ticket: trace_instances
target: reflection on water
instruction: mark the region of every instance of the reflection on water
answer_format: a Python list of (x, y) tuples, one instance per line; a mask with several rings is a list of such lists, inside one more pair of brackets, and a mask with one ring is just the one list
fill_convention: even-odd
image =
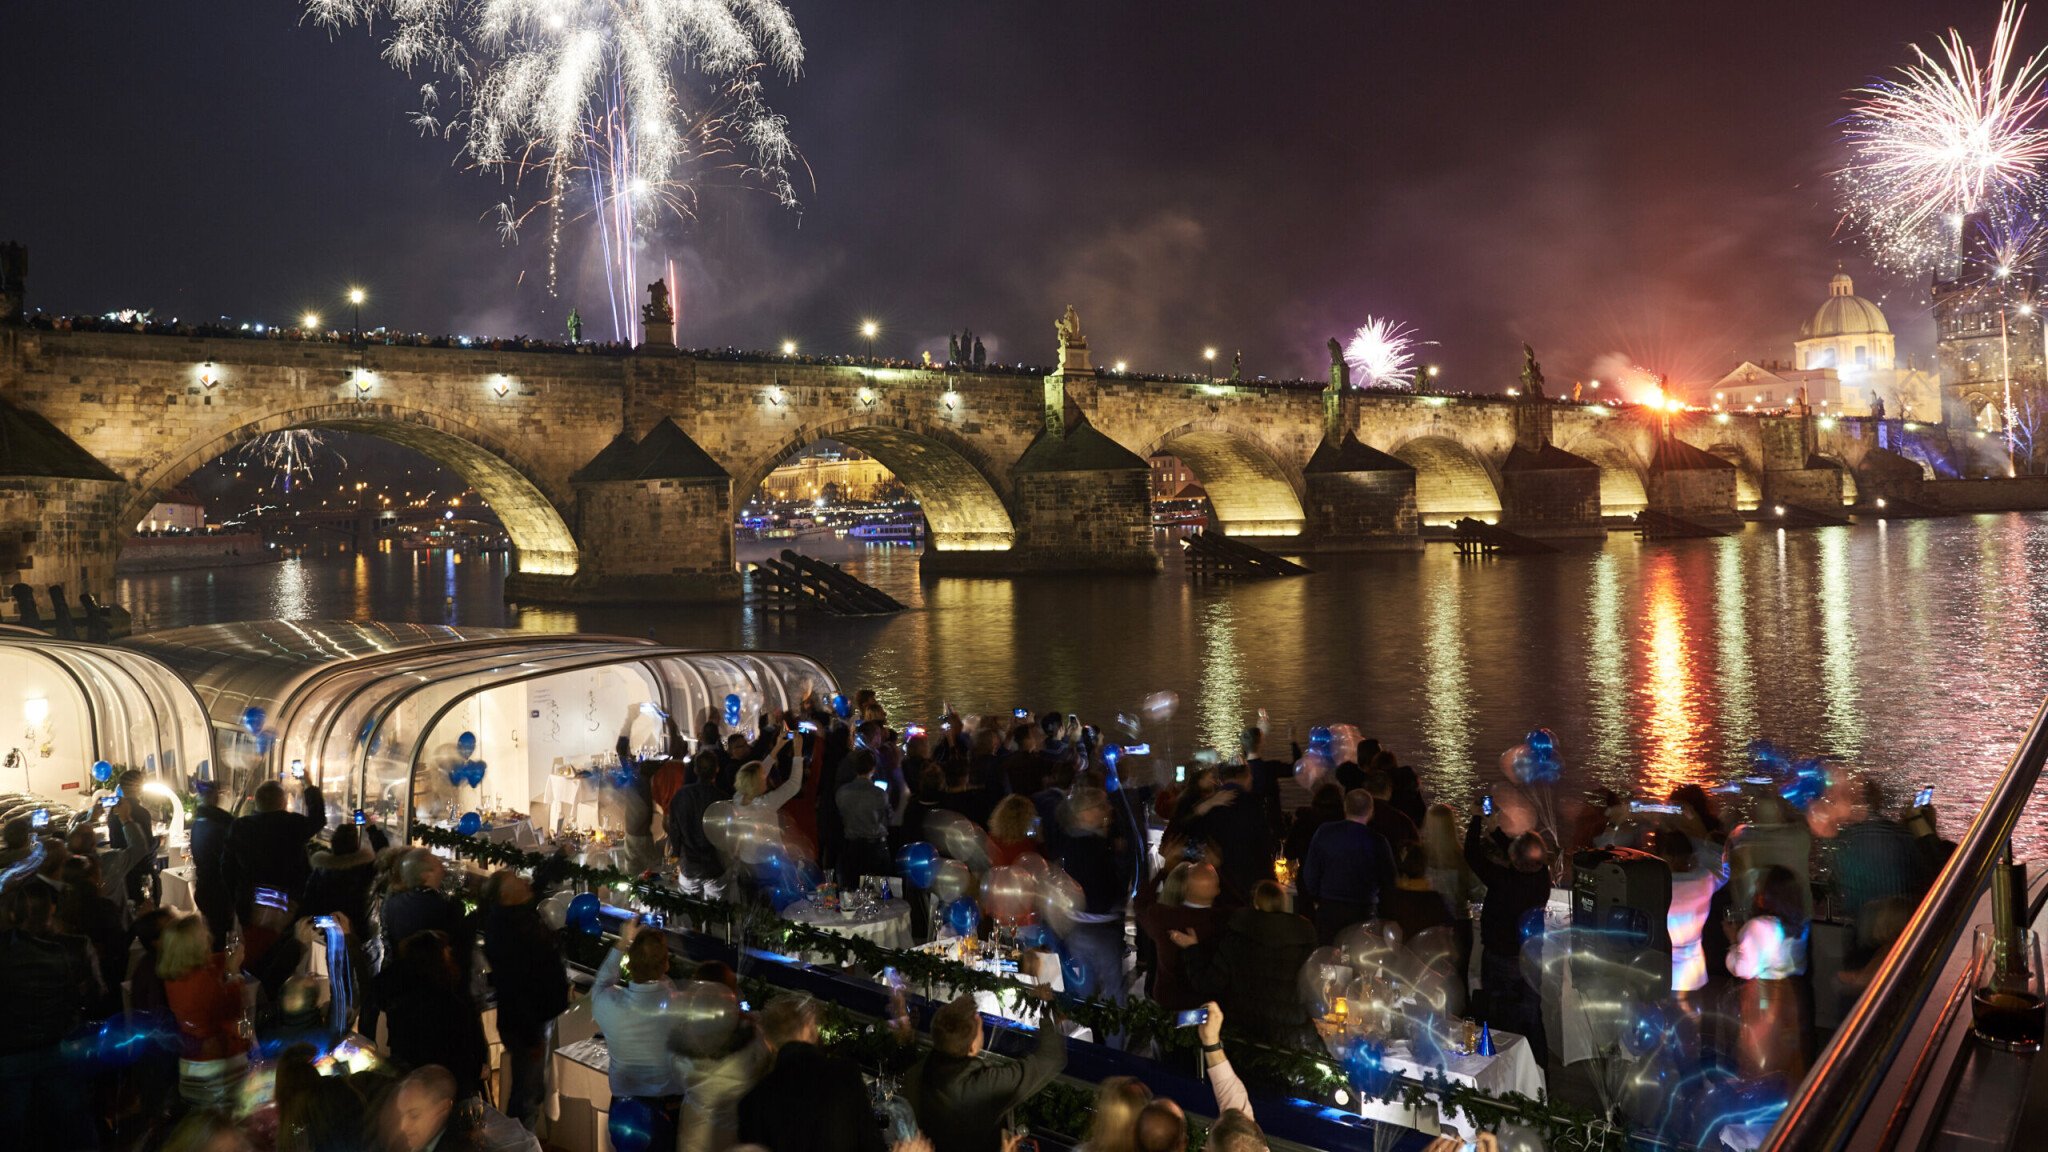
[[(1754, 528), (1729, 539), (1647, 542), (1616, 533), (1601, 547), (1556, 555), (1464, 560), (1445, 547), (1407, 555), (1316, 559), (1317, 574), (1293, 580), (1191, 585), (1170, 548), (1160, 577), (920, 580), (914, 553), (895, 546), (833, 556), (912, 607), (893, 618), (837, 619), (728, 606), (559, 608), (503, 604), (503, 557), (398, 552), (124, 578), (118, 595), (146, 627), (270, 616), (345, 616), (602, 631), (695, 646), (793, 648), (823, 659), (848, 684), (873, 686), (894, 716), (929, 716), (945, 700), (968, 711), (1053, 706), (1102, 721), (1162, 689), (1181, 694), (1180, 714), (1144, 737), (1183, 756), (1205, 742), (1227, 750), (1259, 706), (1270, 710), (1275, 755), (1317, 723), (1346, 720), (1381, 738), (1455, 801), (1489, 778), (1498, 754), (1539, 723), (1555, 730), (1574, 781), (1652, 785), (1740, 775), (1744, 746), (1753, 737), (1883, 770), (1900, 793), (1931, 779), (1952, 833), (1995, 776), (2048, 688), (2048, 516), (1993, 515), (1798, 532)], [(2022, 830), (2034, 847), (2048, 847), (2032, 823)]]

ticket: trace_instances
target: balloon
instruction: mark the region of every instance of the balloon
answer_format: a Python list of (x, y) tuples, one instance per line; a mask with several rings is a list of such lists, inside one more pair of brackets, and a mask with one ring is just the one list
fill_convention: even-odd
[(655, 1118), (653, 1107), (640, 1098), (621, 1096), (613, 1101), (608, 1122), (608, 1130), (614, 1152), (649, 1152), (654, 1142)]
[(1529, 732), (1522, 746), (1523, 753), (1516, 761), (1517, 776), (1523, 782), (1529, 784), (1553, 783), (1560, 777), (1563, 767), (1556, 745), (1554, 734), (1546, 727)]
[(980, 889), (980, 904), (997, 923), (1015, 926), (1031, 916), (1035, 908), (1038, 885), (1035, 877), (1025, 870), (1011, 866), (991, 868), (985, 876)]
[(1346, 963), (1357, 969), (1366, 970), (1391, 964), (1399, 952), (1402, 942), (1402, 930), (1397, 922), (1382, 920), (1371, 920), (1347, 927), (1338, 934), (1336, 943), (1344, 955)]
[(1361, 1039), (1351, 1044), (1343, 1060), (1343, 1068), (1348, 1080), (1357, 1091), (1366, 1096), (1383, 1097), (1389, 1094), (1395, 1074), (1385, 1066), (1383, 1048), (1377, 1041)]
[(692, 979), (678, 990), (673, 1007), (683, 1048), (692, 1056), (705, 1057), (722, 1053), (730, 1041), (739, 1021), (738, 1001), (734, 992), (724, 984)]
[(91, 767), (93, 781), (104, 784), (109, 781), (113, 775), (112, 767), (110, 763), (104, 760), (96, 760)]
[(476, 835), (481, 829), (481, 817), (478, 812), (472, 811), (463, 814), (458, 821), (457, 829), (462, 835), (469, 836)]
[(267, 714), (263, 708), (256, 706), (249, 706), (242, 712), (241, 720), (245, 731), (254, 736), (263, 729)]
[(937, 860), (937, 852), (930, 843), (916, 842), (905, 846), (898, 854), (898, 866), (905, 880), (913, 887), (922, 889), (931, 887)]
[(1418, 933), (1407, 942), (1407, 949), (1426, 967), (1442, 957), (1455, 957), (1457, 950), (1456, 936), (1452, 928), (1446, 925), (1430, 928)]
[(1031, 876), (1035, 883), (1042, 885), (1050, 874), (1050, 867), (1044, 857), (1033, 851), (1026, 851), (1017, 857), (1012, 866)]
[(1630, 1006), (1621, 1039), (1622, 1048), (1630, 1055), (1637, 1058), (1645, 1057), (1659, 1046), (1666, 1034), (1668, 1022), (1663, 1006), (1656, 1001), (1636, 1001)]
[(930, 886), (935, 900), (948, 904), (966, 897), (973, 890), (972, 876), (966, 865), (957, 860), (948, 859), (937, 863)]
[(947, 924), (960, 936), (970, 936), (974, 934), (980, 922), (980, 912), (973, 900), (963, 897), (953, 901), (946, 909)]
[(466, 759), (474, 753), (477, 747), (477, 738), (473, 732), (465, 731), (460, 734), (456, 742), (457, 751)]
[(1321, 1017), (1329, 1014), (1337, 998), (1341, 997), (1356, 973), (1344, 962), (1342, 950), (1331, 946), (1322, 946), (1312, 952), (1299, 973), (1298, 988), (1303, 1006), (1314, 1016)]
[(1079, 912), (1085, 908), (1085, 899), (1078, 884), (1064, 870), (1050, 873), (1041, 883), (1039, 889), (1039, 910), (1041, 918), (1062, 938), (1072, 932)]
[(1020, 929), (1017, 934), (1017, 941), (1020, 947), (1031, 949), (1052, 949), (1057, 947), (1057, 938), (1049, 928), (1042, 924), (1030, 924)]
[(550, 895), (540, 903), (539, 910), (542, 917), (549, 927), (558, 931), (566, 925), (569, 906), (576, 894), (566, 889)]
[(849, 719), (852, 713), (851, 702), (842, 694), (835, 693), (830, 700), (833, 713), (841, 719)]
[(706, 837), (722, 856), (728, 857), (732, 854), (735, 805), (731, 800), (718, 800), (706, 806), (702, 820), (702, 824)]
[(966, 817), (956, 812), (940, 809), (927, 814), (924, 829), (929, 840), (948, 856), (976, 871), (985, 871), (989, 865), (987, 838), (983, 830)]
[(1064, 989), (1071, 993), (1091, 987), (1090, 981), (1091, 973), (1085, 961), (1079, 955), (1069, 951), (1063, 951), (1058, 954), (1062, 980)]
[(259, 754), (267, 754), (275, 742), (276, 734), (273, 730), (266, 729), (255, 734), (255, 743)]
[(736, 725), (740, 722), (741, 712), (741, 699), (737, 693), (727, 695), (723, 700), (725, 720), (728, 725)]
[(1170, 691), (1160, 691), (1149, 695), (1144, 702), (1143, 710), (1147, 718), (1156, 723), (1165, 721), (1171, 718), (1177, 709), (1179, 699), (1177, 693)]
[(565, 918), (568, 926), (588, 935), (599, 935), (602, 930), (599, 897), (593, 893), (582, 893), (573, 897), (568, 905)]

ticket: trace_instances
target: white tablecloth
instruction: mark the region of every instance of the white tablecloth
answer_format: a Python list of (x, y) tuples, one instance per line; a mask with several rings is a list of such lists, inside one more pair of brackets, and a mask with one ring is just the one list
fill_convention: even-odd
[[(1547, 1088), (1543, 1070), (1538, 1066), (1524, 1037), (1496, 1030), (1492, 1034), (1496, 1054), (1490, 1056), (1446, 1054), (1450, 1057), (1441, 1073), (1408, 1059), (1404, 1042), (1390, 1047), (1383, 1064), (1390, 1070), (1406, 1078), (1418, 1080), (1435, 1074), (1495, 1096), (1511, 1092), (1536, 1097)], [(1369, 1119), (1394, 1123), (1430, 1134), (1446, 1129), (1470, 1137), (1477, 1127), (1462, 1111), (1441, 1112), (1430, 1106), (1413, 1110), (1401, 1101), (1364, 1100), (1360, 1113)]]
[(783, 918), (840, 935), (865, 939), (889, 949), (907, 949), (914, 945), (911, 928), (911, 911), (908, 902), (894, 899), (882, 902), (874, 911), (858, 915), (828, 909), (809, 898), (787, 905), (780, 914)]
[(585, 778), (571, 776), (549, 775), (547, 786), (547, 799), (549, 806), (548, 823), (550, 828), (558, 829), (567, 826), (577, 828), (593, 828), (599, 826), (598, 800), (601, 786), (595, 777)]

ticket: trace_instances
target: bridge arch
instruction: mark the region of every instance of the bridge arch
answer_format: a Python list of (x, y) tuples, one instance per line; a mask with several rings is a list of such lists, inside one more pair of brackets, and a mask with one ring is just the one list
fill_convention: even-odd
[(1737, 471), (1736, 480), (1735, 505), (1738, 511), (1753, 511), (1761, 504), (1761, 482), (1759, 470), (1740, 446), (1725, 442), (1711, 444), (1706, 449), (1709, 453), (1734, 465)]
[(1842, 475), (1842, 501), (1844, 505), (1853, 505), (1859, 502), (1861, 486), (1858, 469), (1851, 467), (1843, 456), (1829, 454), (1820, 454), (1820, 458), (1835, 466)]
[(818, 441), (830, 438), (868, 453), (892, 472), (921, 507), (930, 528), (929, 546), (935, 551), (985, 551), (1010, 549), (1016, 536), (1013, 512), (982, 454), (947, 428), (936, 424), (908, 422), (882, 415), (857, 415), (806, 426), (784, 440), (772, 453), (758, 459), (736, 478), (735, 503), (743, 503), (780, 463)]
[(1205, 420), (1186, 423), (1154, 439), (1141, 454), (1149, 457), (1167, 452), (1184, 462), (1206, 491), (1220, 530), (1231, 536), (1287, 536), (1302, 533), (1306, 520), (1301, 500), (1302, 482), (1267, 451), (1223, 421)]
[(580, 551), (562, 509), (570, 506), (560, 495), (547, 492), (531, 470), (519, 464), (512, 450), (479, 428), (438, 411), (385, 402), (332, 402), (260, 413), (204, 441), (189, 445), (136, 480), (120, 522), (124, 529), (142, 519), (160, 495), (209, 462), (265, 434), (302, 429), (332, 429), (377, 437), (415, 450), (456, 472), (487, 503), (503, 524), (514, 548), (517, 573), (568, 576), (578, 569)]
[(1600, 470), (1600, 495), (1602, 515), (1608, 517), (1632, 516), (1648, 507), (1646, 466), (1637, 453), (1627, 446), (1601, 435), (1584, 435), (1562, 446), (1565, 450), (1597, 465)]
[(1423, 525), (1445, 525), (1465, 517), (1498, 523), (1502, 508), (1496, 476), (1483, 458), (1459, 441), (1442, 435), (1426, 435), (1407, 440), (1389, 453), (1415, 469), (1417, 510)]

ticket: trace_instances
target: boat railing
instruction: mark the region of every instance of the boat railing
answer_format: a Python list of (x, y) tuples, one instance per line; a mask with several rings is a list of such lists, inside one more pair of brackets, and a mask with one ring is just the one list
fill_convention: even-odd
[(2034, 790), (2048, 755), (2048, 701), (2044, 701), (2033, 722), (1962, 839), (1860, 998), (1791, 1099), (1785, 1112), (1761, 1148), (1762, 1152), (1832, 1152), (1851, 1147), (1891, 1147), (1904, 1109), (1887, 1110), (1886, 1132), (1872, 1141), (1872, 1105), (1971, 921), (1982, 894)]

